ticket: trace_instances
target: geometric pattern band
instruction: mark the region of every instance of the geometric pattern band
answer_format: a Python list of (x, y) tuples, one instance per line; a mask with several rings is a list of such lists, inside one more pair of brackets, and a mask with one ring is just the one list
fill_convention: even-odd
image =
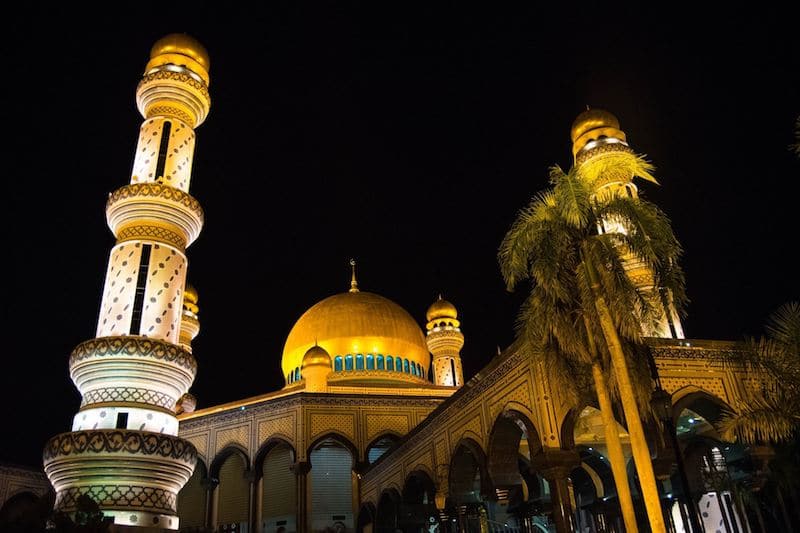
[(76, 456), (95, 457), (99, 454), (111, 454), (124, 453), (138, 455), (164, 457), (194, 466), (198, 452), (191, 443), (180, 438), (164, 434), (141, 431), (106, 429), (104, 430), (92, 430), (63, 433), (52, 437), (45, 445), (43, 456), (46, 468), (52, 459), (68, 456)]
[(151, 197), (165, 199), (179, 204), (191, 211), (202, 222), (204, 218), (203, 211), (198, 201), (191, 195), (181, 190), (168, 185), (152, 182), (145, 182), (126, 185), (112, 192), (108, 198), (106, 204), (106, 211), (113, 205), (122, 200), (129, 198), (135, 198), (139, 199), (147, 197)]
[(87, 494), (102, 508), (112, 510), (116, 508), (126, 508), (132, 510), (156, 512), (175, 515), (176, 511), (176, 495), (164, 489), (145, 486), (108, 484), (65, 488), (57, 493), (55, 508), (64, 511), (71, 511), (77, 509), (77, 500), (80, 495)]
[(170, 244), (182, 250), (186, 248), (186, 241), (182, 236), (177, 233), (159, 226), (143, 225), (129, 226), (119, 231), (117, 237), (117, 242), (139, 239), (150, 240), (154, 240)]
[(113, 402), (123, 402), (143, 404), (162, 407), (171, 410), (174, 408), (176, 399), (169, 396), (161, 392), (131, 387), (114, 387), (110, 388), (103, 388), (90, 391), (83, 396), (81, 407), (91, 404)]
[(170, 363), (174, 363), (181, 367), (188, 369), (191, 373), (195, 373), (197, 369), (197, 364), (195, 359), (190, 353), (178, 346), (168, 342), (155, 339), (129, 336), (97, 337), (79, 344), (73, 351), (69, 360), (69, 367), (87, 358), (104, 357), (112, 357), (116, 356), (150, 358)]

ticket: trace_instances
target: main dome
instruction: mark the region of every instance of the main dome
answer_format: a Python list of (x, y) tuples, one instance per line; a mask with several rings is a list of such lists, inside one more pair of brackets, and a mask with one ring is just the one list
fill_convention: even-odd
[[(365, 379), (369, 381), (389, 381), (420, 382), (427, 375), (430, 362), (430, 357), (421, 328), (409, 313), (391, 300), (373, 293), (356, 290), (331, 296), (319, 302), (307, 310), (292, 327), (285, 344), (281, 364), (283, 375), (289, 383), (299, 378), (298, 370), (302, 365), (303, 356), (315, 343), (326, 350), (330, 355), (333, 365), (334, 374), (344, 378)], [(403, 362), (403, 369), (397, 369), (397, 362)]]

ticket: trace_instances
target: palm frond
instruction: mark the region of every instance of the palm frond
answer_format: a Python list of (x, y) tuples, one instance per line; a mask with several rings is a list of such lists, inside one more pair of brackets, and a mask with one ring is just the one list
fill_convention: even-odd
[(766, 442), (781, 442), (788, 441), (794, 434), (800, 422), (797, 401), (788, 401), (785, 396), (778, 394), (769, 395), (753, 394), (748, 399), (746, 404), (737, 412), (725, 412), (718, 425), (723, 439), (732, 442), (741, 442), (747, 444), (754, 444)]
[(788, 302), (776, 310), (769, 318), (766, 327), (766, 331), (770, 338), (786, 347), (786, 349), (793, 353), (796, 358), (800, 359), (800, 303), (796, 302)]

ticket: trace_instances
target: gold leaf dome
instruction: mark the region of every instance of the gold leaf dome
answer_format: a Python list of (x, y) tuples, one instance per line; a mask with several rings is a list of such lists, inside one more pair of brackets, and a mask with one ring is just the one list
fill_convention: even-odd
[(426, 317), (429, 322), (438, 319), (444, 318), (457, 319), (457, 311), (454, 305), (448, 301), (443, 299), (440, 294), (438, 299), (429, 307), (426, 313)]
[(210, 59), (208, 53), (202, 44), (192, 37), (186, 34), (180, 33), (172, 33), (158, 40), (151, 49), (150, 55), (151, 59), (161, 55), (172, 54), (176, 54), (185, 56), (200, 64), (207, 72), (210, 67)]
[(577, 157), (577, 154), (591, 143), (604, 139), (612, 138), (626, 143), (627, 139), (625, 133), (620, 130), (620, 124), (617, 118), (610, 112), (600, 109), (588, 109), (577, 116), (572, 125), (570, 134), (573, 145), (573, 155)]
[(580, 136), (589, 131), (598, 128), (610, 128), (619, 129), (620, 125), (618, 120), (614, 115), (607, 111), (600, 109), (589, 109), (579, 114), (573, 122), (571, 130), (571, 139), (574, 143)]
[(191, 285), (187, 283), (184, 290), (184, 300), (192, 304), (197, 305), (198, 301), (198, 294), (195, 288)]
[(308, 349), (303, 357), (302, 364), (302, 369), (312, 366), (320, 365), (330, 367), (331, 365), (331, 359), (328, 353), (322, 347), (315, 345)]
[[(373, 293), (356, 290), (331, 296), (319, 302), (307, 310), (298, 320), (290, 331), (284, 347), (281, 364), (283, 375), (288, 375), (303, 364), (303, 358), (309, 349), (317, 345), (326, 351), (332, 359), (361, 355), (365, 357), (371, 354), (376, 360), (378, 355), (398, 357), (418, 364), (427, 372), (430, 362), (430, 357), (421, 328), (410, 314), (391, 300)], [(418, 380), (407, 373), (385, 371), (385, 379), (396, 381)]]

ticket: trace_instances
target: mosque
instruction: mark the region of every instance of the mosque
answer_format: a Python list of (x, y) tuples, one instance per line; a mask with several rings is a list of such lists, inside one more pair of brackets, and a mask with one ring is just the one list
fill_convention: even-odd
[[(106, 206), (107, 221), (117, 240), (110, 253), (96, 337), (77, 346), (69, 359), (69, 373), (83, 399), (70, 431), (54, 436), (44, 448), (44, 470), (55, 492), (55, 509), (73, 512), (81, 495), (90, 495), (117, 531), (338, 532), (453, 531), (498, 532), (624, 532), (619, 496), (608, 459), (606, 434), (618, 434), (627, 460), (632, 454), (626, 427), (605, 425), (595, 405), (574, 405), (547, 381), (546, 372), (522, 352), (509, 347), (465, 383), (460, 355), (465, 339), (456, 306), (441, 297), (429, 306), (423, 326), (398, 304), (359, 286), (354, 262), (349, 286), (309, 307), (289, 330), (280, 363), (286, 386), (262, 395), (198, 410), (189, 390), (198, 367), (190, 344), (200, 330), (199, 294), (186, 282), (186, 250), (203, 227), (203, 208), (189, 193), (195, 133), (210, 110), (210, 60), (202, 45), (186, 35), (172, 34), (156, 42), (135, 95), (143, 118), (130, 183), (111, 193)], [(648, 431), (661, 508), (669, 531), (690, 531), (690, 500), (702, 508), (705, 531), (747, 531), (750, 514), (735, 491), (717, 480), (757, 476), (771, 453), (722, 442), (713, 425), (724, 409), (734, 409), (741, 402), (748, 377), (721, 362), (724, 355), (738, 348), (732, 342), (685, 340), (678, 317), (665, 301), (662, 322), (647, 341), (679, 447), (658, 437), (658, 427)], [(571, 133), (577, 165), (631, 151), (617, 119), (607, 111), (589, 110), (577, 117)], [(632, 175), (616, 175), (601, 185), (637, 194)], [(637, 480), (630, 476), (638, 523), (648, 523)], [(682, 462), (688, 475), (682, 477), (675, 464)], [(645, 285), (648, 275), (631, 269)]]

